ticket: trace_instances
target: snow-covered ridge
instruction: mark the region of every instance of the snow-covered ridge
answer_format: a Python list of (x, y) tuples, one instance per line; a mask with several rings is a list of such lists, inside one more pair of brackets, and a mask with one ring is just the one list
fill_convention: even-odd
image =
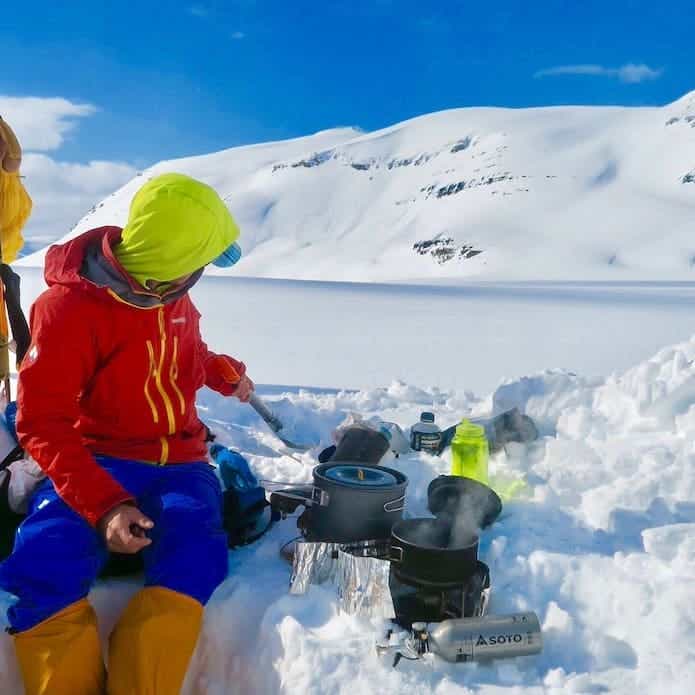
[(672, 104), (665, 108), (671, 114), (666, 124), (671, 125), (679, 123), (695, 128), (695, 91), (687, 94)]
[[(663, 108), (569, 107), (526, 109), (466, 108), (425, 115), (370, 134), (341, 128), (294, 140), (226, 150), (214, 154), (159, 163), (137, 177), (90, 212), (67, 237), (101, 224), (123, 224), (133, 192), (149, 177), (165, 171), (184, 171), (215, 186), (240, 222), (245, 257), (234, 274), (304, 279), (402, 282), (467, 279), (693, 280), (695, 254), (691, 245), (695, 201), (695, 92)], [(21, 261), (29, 266), (42, 263), (41, 252)]]

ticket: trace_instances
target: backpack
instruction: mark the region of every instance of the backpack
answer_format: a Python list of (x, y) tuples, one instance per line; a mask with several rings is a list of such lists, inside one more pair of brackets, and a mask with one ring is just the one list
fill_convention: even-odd
[(272, 509), (266, 500), (265, 491), (251, 471), (245, 458), (238, 452), (215, 443), (209, 449), (211, 457), (218, 467), (218, 471), (223, 484), (223, 524), (228, 537), (228, 546), (232, 548), (250, 544), (257, 540), (269, 530), (273, 524), (281, 518), (280, 512)]
[(12, 551), (16, 530), (25, 516), (14, 510), (10, 503), (10, 484), (12, 477), (11, 464), (23, 458), (23, 452), (16, 439), (14, 423), (16, 415), (16, 404), (12, 401), (6, 408), (4, 415), (0, 412), (0, 561)]
[(9, 501), (9, 485), (11, 477), (11, 472), (7, 470), (0, 470), (0, 561), (10, 554), (13, 547), (16, 530), (24, 518), (24, 515), (15, 513), (10, 506)]

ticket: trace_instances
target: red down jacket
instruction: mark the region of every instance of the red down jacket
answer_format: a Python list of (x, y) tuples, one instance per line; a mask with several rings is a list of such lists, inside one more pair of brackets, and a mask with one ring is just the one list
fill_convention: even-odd
[(246, 372), (243, 364), (226, 356), (210, 352), (199, 334), (199, 315), (185, 287), (164, 301), (135, 283), (120, 266), (111, 249), (120, 240), (120, 228), (108, 227), (90, 231), (65, 244), (51, 247), (46, 256), (45, 278), (49, 288), (34, 302), (30, 318), (32, 343), (19, 372), (17, 432), (21, 444), (52, 480), (61, 498), (93, 525), (115, 505), (133, 498), (95, 461), (94, 454), (165, 464), (206, 460), (205, 429), (195, 412), (196, 391), (205, 384), (227, 396), (233, 394), (238, 377)]

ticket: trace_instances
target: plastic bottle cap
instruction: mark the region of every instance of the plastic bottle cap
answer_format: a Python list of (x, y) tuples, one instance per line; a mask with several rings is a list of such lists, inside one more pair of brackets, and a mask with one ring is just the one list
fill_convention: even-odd
[(420, 418), (421, 422), (434, 423), (435, 421), (435, 417), (433, 413), (431, 412), (422, 412)]
[(473, 438), (480, 438), (485, 437), (485, 430), (483, 426), (476, 424), (464, 419), (457, 425), (455, 435), (462, 437)]

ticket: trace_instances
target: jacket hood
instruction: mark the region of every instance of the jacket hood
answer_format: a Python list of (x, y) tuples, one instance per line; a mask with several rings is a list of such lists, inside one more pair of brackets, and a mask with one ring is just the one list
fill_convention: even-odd
[(109, 294), (115, 295), (120, 299), (139, 308), (150, 308), (174, 301), (187, 293), (202, 275), (203, 268), (192, 274), (185, 284), (162, 296), (145, 289), (128, 274), (115, 256), (114, 249), (120, 243), (122, 231), (119, 227), (108, 226), (90, 230), (63, 244), (51, 246), (46, 255), (44, 275), (48, 286), (59, 285), (78, 288), (82, 291), (95, 293), (103, 298), (112, 300)]
[(105, 235), (111, 238), (120, 238), (121, 231), (119, 227), (108, 226), (90, 230), (64, 243), (50, 246), (46, 254), (44, 268), (44, 278), (48, 286), (59, 285), (76, 287), (85, 285), (85, 279), (81, 277), (80, 272), (88, 247), (94, 244), (100, 244), (102, 239)]
[(218, 257), (239, 238), (239, 230), (228, 209), (215, 190), (203, 183), (182, 174), (171, 173), (159, 176), (146, 183), (135, 195), (131, 204), (128, 221), (122, 233), (121, 243), (114, 249), (115, 255), (128, 274), (144, 286), (148, 280), (168, 282), (197, 271)]

